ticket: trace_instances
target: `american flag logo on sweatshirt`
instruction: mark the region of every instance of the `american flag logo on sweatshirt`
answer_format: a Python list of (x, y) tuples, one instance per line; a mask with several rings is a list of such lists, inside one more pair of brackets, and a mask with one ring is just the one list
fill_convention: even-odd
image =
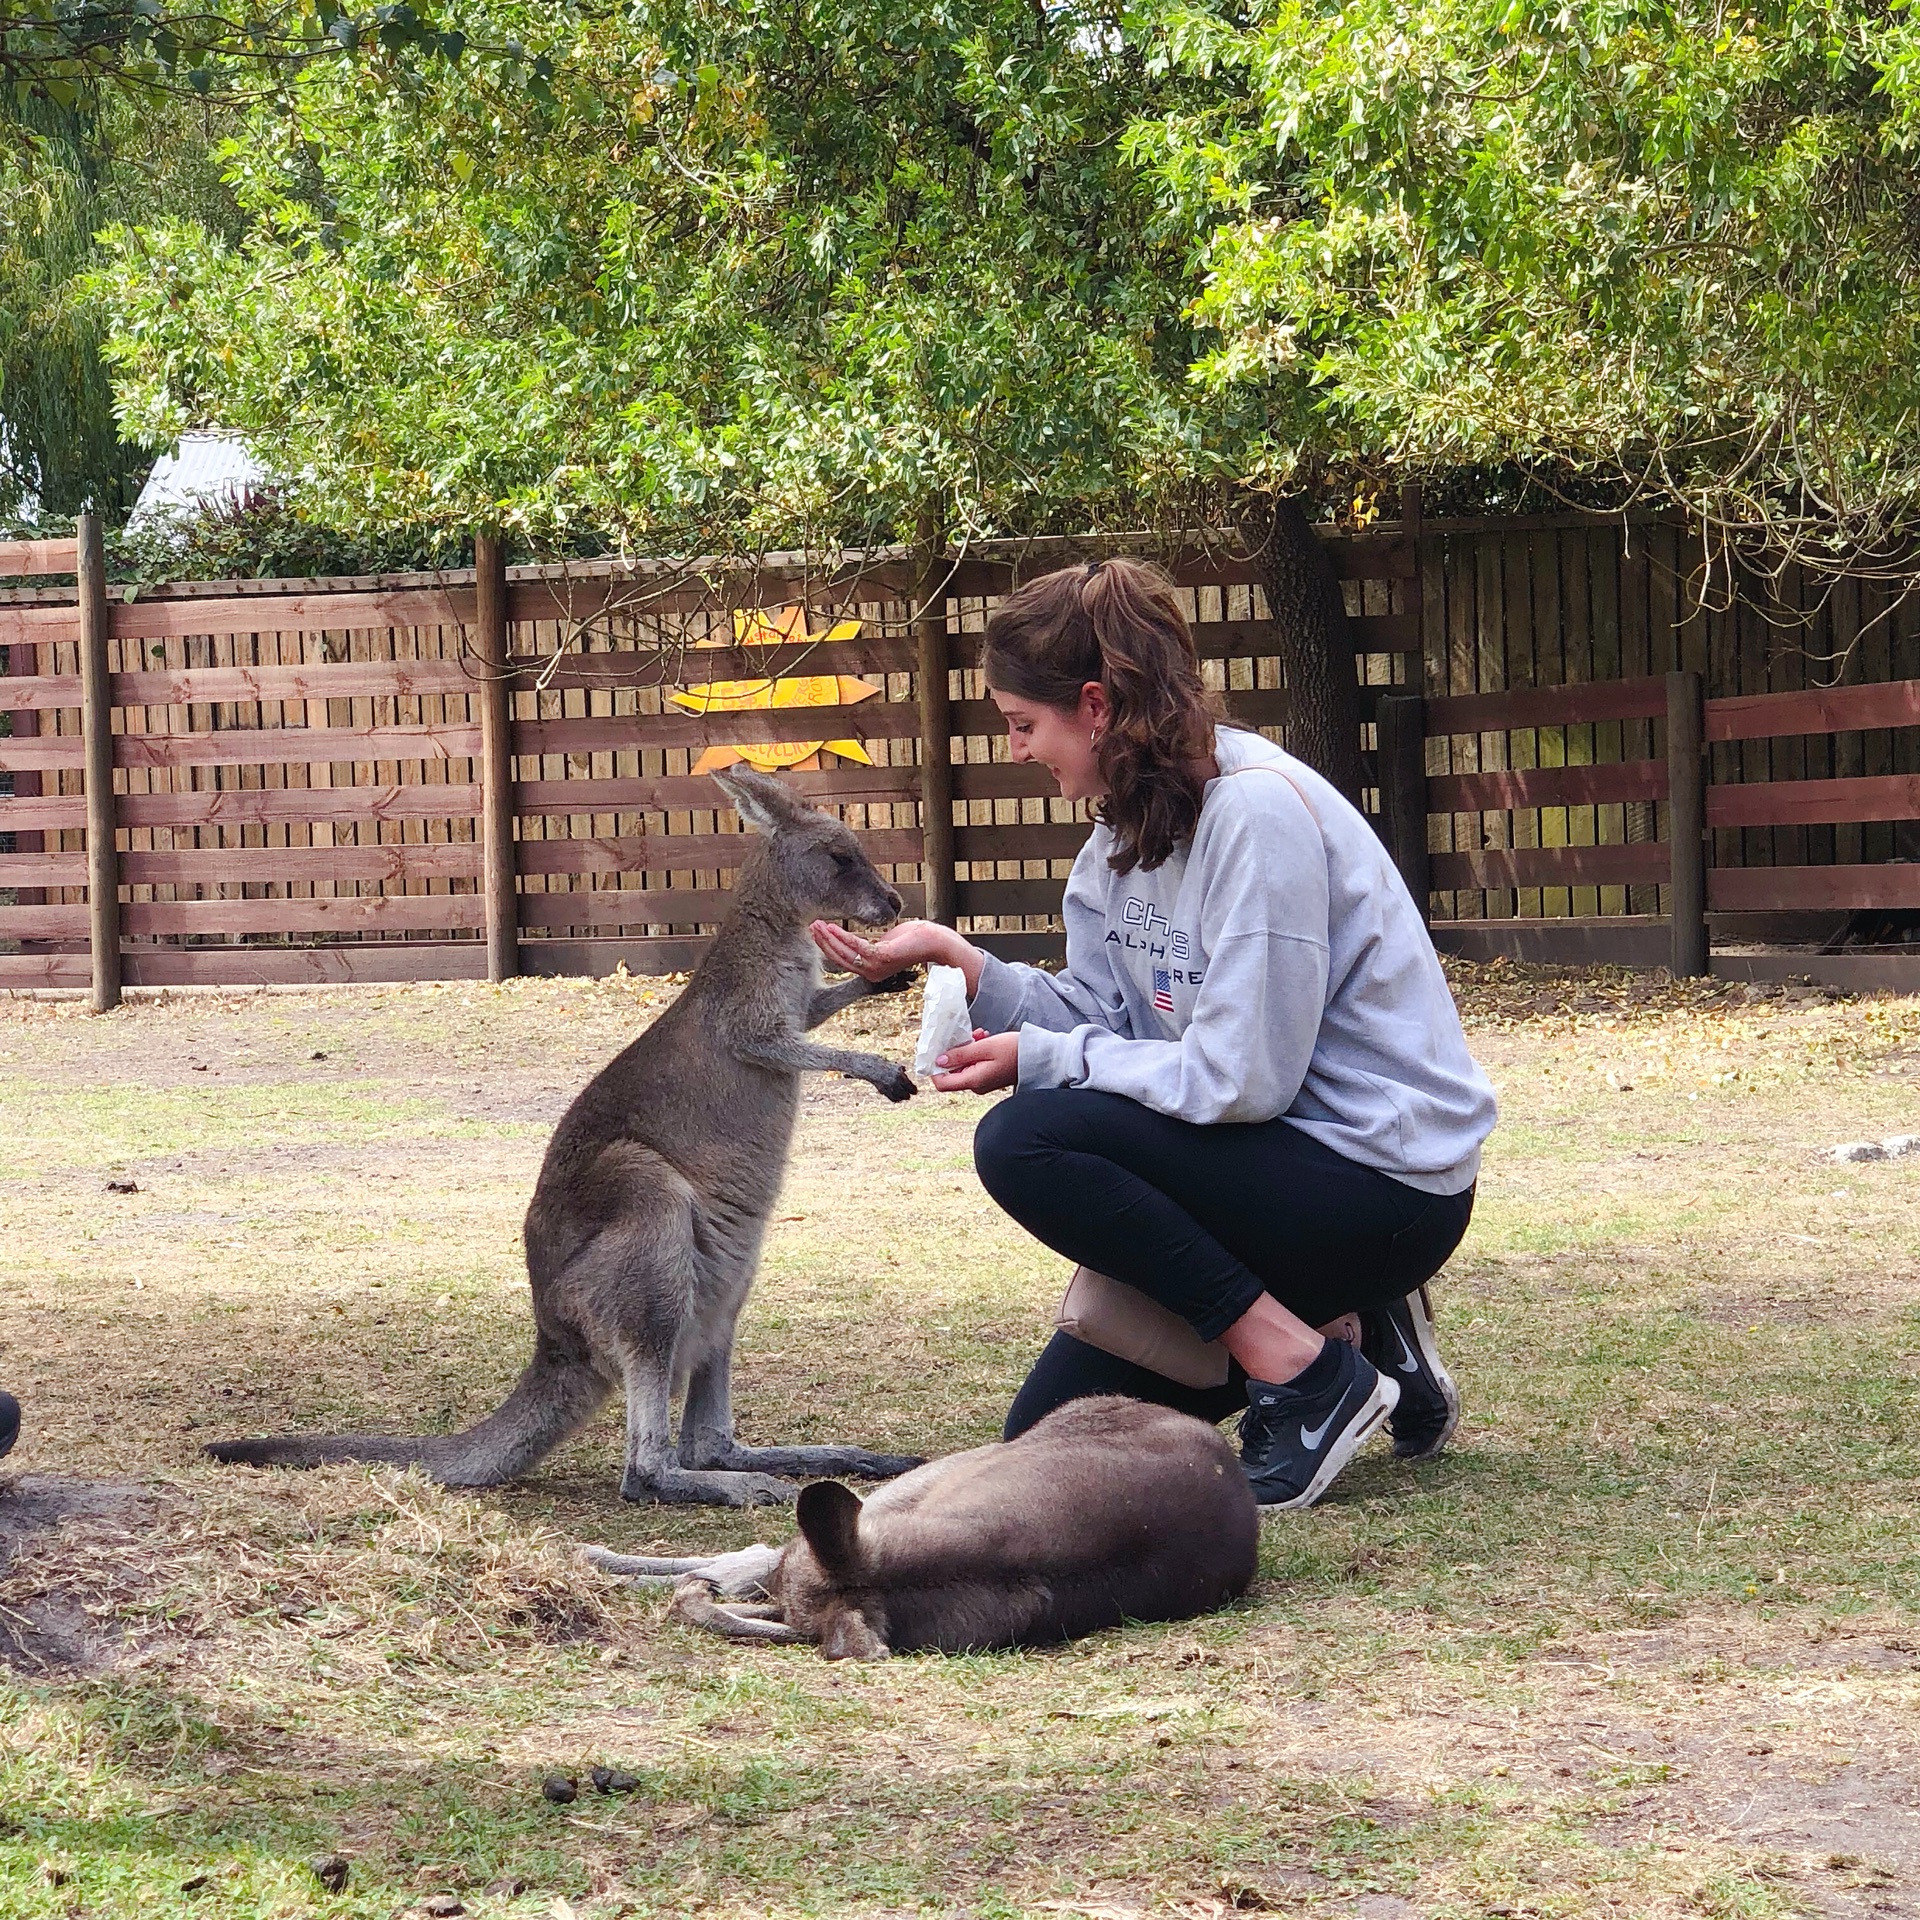
[(1158, 1010), (1169, 1013), (1174, 1012), (1170, 970), (1163, 968), (1153, 968), (1153, 1005)]

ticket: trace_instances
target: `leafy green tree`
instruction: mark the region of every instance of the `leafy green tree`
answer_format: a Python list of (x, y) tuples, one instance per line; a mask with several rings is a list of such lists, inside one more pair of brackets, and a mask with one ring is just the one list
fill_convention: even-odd
[(1216, 77), (1169, 61), (1157, 30), (1102, 6), (956, 0), (910, 12), (856, 0), (811, 0), (782, 13), (748, 0), (667, 0), (610, 16), (549, 6), (495, 9), (488, 31), (529, 54), (518, 71), (467, 60), (415, 85), (374, 63), (311, 62), (229, 151), (230, 179), (252, 225), (239, 243), (186, 221), (126, 228), (102, 281), (129, 430), (158, 442), (195, 423), (235, 427), (296, 489), (302, 512), (349, 528), (461, 530), (494, 520), (531, 543), (610, 542), (660, 553), (845, 546), (1067, 529), (1233, 525), (1261, 546), (1303, 708), (1299, 745), (1351, 790), (1360, 778), (1351, 656), (1338, 597), (1298, 505), (1277, 496), (1322, 490), (1333, 468), (1259, 385), (1193, 380), (1217, 342), (1209, 318), (1190, 312), (1191, 212), (1127, 151), (1133, 125), (1190, 125), (1218, 92)]
[(668, 0), (608, 16), (532, 5), (496, 9), (487, 30), (519, 64), (462, 61), (425, 84), (405, 65), (310, 61), (231, 152), (234, 186), (253, 226), (238, 245), (185, 222), (125, 231), (104, 281), (128, 422), (155, 439), (202, 420), (242, 428), (320, 515), (371, 528), (502, 520), (533, 541), (600, 537), (657, 551), (901, 540), (936, 515), (953, 536), (1091, 525), (1237, 523), (1263, 545), (1315, 758), (1353, 785), (1351, 694), (1337, 604), (1312, 568), (1301, 505), (1393, 472), (1483, 467), (1682, 500), (1729, 535), (1830, 562), (1898, 548), (1916, 505), (1912, 45), (1908, 12), (1849, 0), (1592, 0), (1555, 10), (1511, 0), (1142, 0), (1134, 9), (955, 0), (911, 12), (821, 0), (778, 14), (750, 0)]
[(0, 138), (30, 146), (47, 113), (89, 113), (114, 97), (152, 108), (171, 98), (205, 101), (261, 98), (316, 62), (336, 62), (365, 52), (403, 63), (459, 59), (471, 49), (508, 70), (519, 70), (524, 51), (493, 40), (470, 41), (466, 31), (438, 17), (428, 0), (394, 0), (361, 9), (335, 0), (69, 0), (10, 0), (0, 19)]
[(535, 57), (514, 43), (466, 32), (403, 0), (356, 10), (331, 0), (14, 0), (0, 17), (0, 520), (63, 519), (88, 503), (115, 517), (128, 509), (151, 459), (148, 450), (120, 439), (99, 346), (99, 321), (80, 294), (99, 230), (130, 218), (190, 220), (222, 241), (238, 237), (237, 208), (221, 184), (211, 152), (237, 110), (284, 108), (286, 87), (315, 64), (377, 66), (389, 86), (416, 87), (447, 62), (467, 58), (509, 81), (538, 86)]
[(101, 321), (83, 295), (81, 283), (96, 261), (95, 232), (130, 216), (169, 211), (215, 233), (237, 235), (237, 212), (212, 159), (208, 108), (167, 101), (142, 106), (111, 94), (85, 110), (37, 106), (34, 143), (25, 148), (0, 146), (0, 521), (65, 518), (91, 503), (112, 518), (125, 515), (152, 460), (149, 453), (119, 436), (109, 377), (101, 359)]
[[(203, 421), (235, 426), (298, 487), (304, 511), (359, 526), (504, 524), (533, 543), (600, 538), (657, 553), (869, 545), (1094, 527), (1193, 527), (1260, 517), (1269, 483), (1265, 395), (1197, 388), (1188, 375), (1210, 338), (1186, 312), (1189, 235), (1121, 145), (1145, 105), (1173, 114), (1197, 106), (1212, 83), (1157, 73), (1116, 12), (1009, 0), (956, 0), (918, 10), (819, 0), (780, 13), (746, 0), (672, 0), (610, 17), (543, 9), (495, 15), (494, 30), (542, 51), (527, 84), (466, 64), (428, 89), (395, 88), (371, 67), (314, 67), (294, 88), (299, 142), (263, 114), (231, 158), (236, 189), (255, 224), (239, 246), (182, 223), (125, 233), (106, 282), (127, 420), (156, 440)], [(1337, 595), (1311, 573), (1319, 550), (1295, 515), (1268, 537), (1314, 587), (1289, 630), (1324, 681), (1328, 657), (1352, 680)], [(1324, 765), (1358, 784), (1350, 690)]]
[(1195, 317), (1212, 335), (1196, 371), (1210, 389), (1266, 396), (1281, 462), (1311, 457), (1434, 468), (1503, 462), (1676, 501), (1752, 551), (1844, 566), (1905, 550), (1920, 500), (1920, 360), (1914, 292), (1920, 261), (1913, 167), (1920, 46), (1908, 8), (1847, 0), (1581, 0), (1569, 6), (1497, 0), (1354, 0), (1345, 6), (1266, 0), (1246, 14), (1173, 0), (1157, 16), (1169, 69), (1215, 83), (1215, 98), (1185, 111), (1141, 117), (1128, 149), (1157, 178), (1166, 211), (1194, 236)]
[(614, 21), (539, 9), (503, 29), (547, 33), (532, 87), (463, 67), (423, 95), (361, 68), (314, 69), (296, 87), (299, 140), (264, 115), (233, 159), (235, 184), (255, 227), (238, 247), (185, 223), (125, 234), (110, 286), (128, 420), (155, 438), (205, 418), (235, 425), (342, 517), (461, 525), (491, 513), (546, 539), (589, 525), (630, 543), (747, 545), (905, 538), (932, 500), (955, 533), (1022, 528), (1189, 489), (1208, 455), (1181, 389), (1198, 342), (1165, 295), (1182, 250), (1117, 150), (1129, 88), (1110, 87), (1097, 29), (1007, 0), (922, 18), (841, 0), (813, 0), (787, 15), (750, 5), (638, 9)]

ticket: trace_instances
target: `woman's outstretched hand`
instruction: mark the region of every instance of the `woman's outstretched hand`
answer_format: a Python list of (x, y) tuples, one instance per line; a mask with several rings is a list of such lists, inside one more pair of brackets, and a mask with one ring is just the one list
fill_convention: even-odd
[(972, 1040), (937, 1056), (932, 1085), (939, 1092), (968, 1091), (982, 1094), (1016, 1086), (1018, 1074), (1018, 1037), (1017, 1033), (988, 1034), (985, 1029), (975, 1029)]
[(930, 963), (959, 967), (965, 976), (970, 995), (977, 990), (984, 954), (951, 928), (926, 920), (904, 920), (872, 939), (823, 920), (815, 920), (808, 931), (829, 963), (876, 984), (905, 969)]

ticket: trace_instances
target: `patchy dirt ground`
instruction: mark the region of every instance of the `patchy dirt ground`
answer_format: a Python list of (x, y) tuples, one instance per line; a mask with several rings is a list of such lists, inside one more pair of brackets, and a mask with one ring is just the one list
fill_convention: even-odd
[[(1834, 1143), (1920, 1130), (1920, 1006), (1492, 966), (1455, 975), (1473, 1040), (1503, 1098), (1473, 1233), (1442, 1287), (1443, 1333), (1469, 1402), (1460, 1444), (1430, 1470), (1368, 1454), (1320, 1509), (1268, 1522), (1259, 1587), (1218, 1619), (1106, 1636), (1046, 1655), (829, 1667), (804, 1653), (716, 1648), (578, 1564), (572, 1542), (688, 1547), (739, 1543), (783, 1520), (623, 1508), (611, 1412), (521, 1488), (473, 1498), (358, 1469), (288, 1477), (214, 1471), (198, 1455), (211, 1435), (301, 1427), (445, 1428), (487, 1411), (520, 1367), (529, 1337), (516, 1231), (548, 1129), (573, 1092), (673, 991), (650, 981), (149, 998), (100, 1020), (69, 1003), (0, 1002), (0, 1149), (11, 1204), (0, 1256), (0, 1379), (27, 1402), (29, 1430), (0, 1482), (0, 1881), (5, 1915), (396, 1914), (438, 1897), (480, 1914), (1210, 1914), (1252, 1909), (1377, 1916), (1920, 1914), (1919, 1159), (1835, 1166)], [(797, 1153), (743, 1337), (738, 1396), (748, 1434), (937, 1451), (989, 1437), (1045, 1329), (1063, 1273), (994, 1212), (970, 1172), (971, 1101), (928, 1096), (896, 1110), (857, 1085), (810, 1084)], [(904, 1058), (915, 1007), (877, 1002), (842, 1023)], [(603, 1762), (636, 1774), (634, 1793), (597, 1795), (586, 1774)], [(339, 1854), (349, 1877), (331, 1892), (310, 1863)], [(556, 1770), (580, 1782), (571, 1803), (540, 1794)]]
[(35, 1475), (0, 1477), (0, 1590), (8, 1594), (0, 1606), (0, 1666), (23, 1674), (48, 1676), (93, 1670), (113, 1663), (122, 1652), (122, 1638), (115, 1621), (91, 1613), (65, 1573), (35, 1590), (14, 1564), (24, 1555), (30, 1559), (50, 1533), (64, 1532), (69, 1552), (84, 1539), (112, 1535), (135, 1542), (157, 1505), (147, 1490), (128, 1482)]

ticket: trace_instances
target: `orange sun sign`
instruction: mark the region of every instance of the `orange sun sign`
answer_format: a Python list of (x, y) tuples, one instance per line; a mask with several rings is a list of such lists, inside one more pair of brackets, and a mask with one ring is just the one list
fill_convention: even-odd
[[(675, 691), (669, 697), (680, 709), (697, 714), (848, 706), (878, 695), (882, 689), (853, 676), (826, 674), (712, 682)], [(711, 772), (742, 761), (761, 771), (818, 767), (827, 753), (867, 766), (873, 762), (858, 740), (816, 740), (710, 745), (695, 763), (693, 773)], [(858, 637), (863, 628), (859, 620), (841, 620), (822, 633), (807, 632), (807, 608), (797, 605), (772, 611), (737, 609), (733, 612), (734, 646), (837, 642)], [(695, 646), (721, 646), (727, 642), (709, 639)]]

